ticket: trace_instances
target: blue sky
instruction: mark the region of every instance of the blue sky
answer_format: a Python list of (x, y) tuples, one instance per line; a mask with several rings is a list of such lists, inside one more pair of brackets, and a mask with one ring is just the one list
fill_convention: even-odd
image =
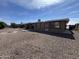
[(69, 18), (70, 20), (69, 24), (72, 24), (79, 23), (79, 0), (0, 0), (0, 20), (5, 22), (9, 24), (9, 23), (14, 22), (19, 23), (24, 22), (22, 23), (34, 22), (38, 20), (36, 19), (41, 19), (43, 21), (56, 19), (65, 18)]

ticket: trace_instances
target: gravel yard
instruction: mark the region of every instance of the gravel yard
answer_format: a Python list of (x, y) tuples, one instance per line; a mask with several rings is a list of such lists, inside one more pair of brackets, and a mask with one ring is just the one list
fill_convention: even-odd
[(3, 29), (5, 30), (0, 30), (0, 59), (79, 59), (79, 33), (74, 31), (74, 36), (75, 40), (65, 38), (61, 37), (54, 36), (45, 34), (43, 34), (35, 32), (26, 31), (22, 31), (22, 29)]

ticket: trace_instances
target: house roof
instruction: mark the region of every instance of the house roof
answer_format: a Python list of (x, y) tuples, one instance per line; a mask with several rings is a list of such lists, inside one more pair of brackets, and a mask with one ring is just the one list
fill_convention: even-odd
[(54, 20), (44, 21), (47, 22), (61, 22), (62, 21), (69, 22), (69, 18), (65, 18), (63, 19), (58, 19)]
[(74, 25), (79, 25), (79, 23), (78, 23)]
[(30, 24), (41, 23), (53, 22), (63, 22), (61, 21), (69, 23), (67, 22), (69, 22), (69, 18), (64, 18), (62, 19), (58, 19), (45, 21), (39, 22), (28, 23), (26, 24)]
[[(61, 19), (57, 19), (53, 20), (43, 21), (39, 23), (50, 22), (62, 22), (63, 21), (68, 23), (69, 22), (69, 18), (65, 18)], [(34, 22), (37, 23), (39, 22)]]

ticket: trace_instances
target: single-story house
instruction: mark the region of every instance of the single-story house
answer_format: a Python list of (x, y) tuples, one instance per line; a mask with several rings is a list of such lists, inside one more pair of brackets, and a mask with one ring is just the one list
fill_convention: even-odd
[(66, 29), (67, 24), (69, 21), (69, 19), (67, 18), (64, 19), (52, 20), (47, 21), (43, 22), (39, 21), (41, 22), (29, 23), (31, 24), (26, 24), (26, 29), (31, 29), (35, 31), (39, 31), (44, 32), (44, 31), (48, 32), (52, 32), (59, 33), (64, 32)]

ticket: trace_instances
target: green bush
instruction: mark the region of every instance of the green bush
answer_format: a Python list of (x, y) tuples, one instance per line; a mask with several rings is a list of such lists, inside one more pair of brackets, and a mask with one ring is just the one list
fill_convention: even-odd
[(1, 29), (5, 28), (7, 24), (3, 22), (0, 22), (0, 29)]

